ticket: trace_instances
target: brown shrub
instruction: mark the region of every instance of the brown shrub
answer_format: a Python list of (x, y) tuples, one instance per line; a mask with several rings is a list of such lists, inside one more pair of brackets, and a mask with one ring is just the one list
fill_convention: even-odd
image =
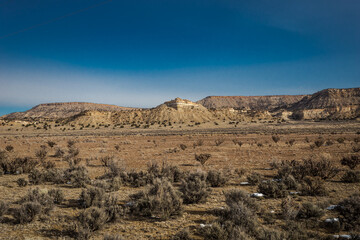
[(341, 164), (347, 166), (351, 169), (355, 169), (360, 163), (360, 157), (356, 155), (354, 155), (347, 157), (343, 157), (341, 161)]
[(229, 180), (229, 175), (231, 174), (218, 170), (211, 170), (209, 171), (208, 171), (206, 180), (208, 184), (212, 187), (221, 187), (226, 185)]
[(325, 211), (317, 205), (310, 202), (305, 202), (307, 203), (303, 203), (300, 208), (299, 213), (297, 216), (298, 218), (302, 219), (317, 218), (322, 217), (325, 213)]
[(344, 227), (345, 230), (358, 231), (360, 231), (360, 194), (356, 193), (345, 199), (339, 203), (340, 208), (339, 206), (337, 209), (341, 216), (340, 218), (341, 222)]
[(180, 191), (181, 191), (183, 195), (182, 196), (184, 203), (189, 204), (196, 203), (205, 202), (211, 191), (207, 185), (206, 180), (206, 174), (201, 172), (195, 172), (197, 173), (192, 173), (187, 176), (183, 179), (180, 187)]
[(274, 135), (273, 134), (272, 139), (275, 143), (278, 143), (280, 141), (280, 137), (276, 135)]
[(16, 181), (19, 187), (24, 187), (28, 185), (28, 181), (27, 180), (23, 178), (18, 178), (20, 179), (16, 179), (18, 180)]
[(42, 206), (37, 202), (24, 202), (20, 207), (20, 208), (14, 210), (13, 212), (13, 216), (15, 220), (16, 223), (24, 224), (25, 223), (29, 223), (33, 221), (37, 215), (41, 213), (42, 209)]
[(360, 171), (356, 171), (348, 170), (348, 172), (347, 170), (343, 176), (342, 175), (341, 181), (348, 183), (359, 183), (360, 181)]
[(195, 154), (195, 160), (201, 163), (202, 166), (204, 166), (204, 165), (208, 160), (211, 156), (211, 154), (198, 154), (200, 155)]
[(165, 220), (173, 216), (181, 215), (182, 211), (182, 201), (179, 193), (172, 185), (168, 180), (164, 179), (156, 179), (153, 184), (149, 186), (143, 191), (139, 192), (136, 194), (130, 196), (131, 201), (130, 210), (132, 214), (140, 216), (150, 217), (154, 217)]
[(258, 186), (258, 190), (259, 192), (264, 194), (266, 198), (281, 198), (286, 197), (288, 193), (287, 190), (286, 185), (281, 182), (270, 181), (272, 180), (268, 181), (265, 181), (261, 182)]
[(318, 177), (311, 177), (307, 176), (302, 180), (300, 191), (302, 195), (319, 196), (323, 196), (327, 195), (327, 191), (324, 185), (324, 181), (322, 178)]
[(215, 145), (218, 146), (219, 146), (224, 143), (225, 139), (224, 138), (220, 138), (215, 140)]
[(254, 186), (258, 184), (262, 181), (263, 177), (259, 173), (253, 172), (251, 173), (249, 173), (251, 174), (247, 176), (247, 180), (249, 183), (249, 184)]

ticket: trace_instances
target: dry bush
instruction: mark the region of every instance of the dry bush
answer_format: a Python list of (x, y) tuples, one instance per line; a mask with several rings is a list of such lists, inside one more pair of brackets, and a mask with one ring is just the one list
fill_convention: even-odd
[(195, 148), (199, 146), (203, 146), (204, 140), (200, 139), (198, 140), (194, 143), (193, 144), (193, 148)]
[(67, 143), (67, 147), (70, 148), (74, 147), (74, 146), (76, 142), (72, 140), (68, 140)]
[(0, 152), (0, 169), (2, 169), (4, 173), (15, 174), (29, 173), (30, 172), (38, 165), (38, 161), (32, 159), (28, 157), (18, 158), (14, 158), (16, 159), (12, 160), (7, 156), (9, 155)]
[(188, 228), (184, 228), (186, 229), (183, 229), (175, 234), (171, 239), (172, 240), (193, 240), (193, 238), (191, 238), (190, 233)]
[(324, 139), (320, 137), (319, 139), (318, 137), (318, 139), (314, 141), (315, 146), (319, 148), (320, 147), (325, 143), (325, 140)]
[(49, 141), (51, 140), (47, 141), (48, 146), (51, 148), (52, 148), (57, 144), (53, 141)]
[(244, 143), (240, 140), (238, 139), (234, 139), (232, 140), (234, 144), (240, 146), (240, 148), (243, 144)]
[(37, 215), (41, 213), (42, 209), (42, 206), (37, 202), (24, 202), (18, 209), (14, 209), (13, 214), (14, 219), (16, 223), (24, 224), (25, 223), (29, 223), (33, 221)]
[(57, 148), (54, 155), (52, 156), (55, 157), (60, 158), (64, 157), (65, 153), (62, 149), (58, 148)]
[(283, 184), (284, 183), (287, 188), (288, 189), (297, 190), (299, 188), (299, 184), (295, 178), (291, 175), (286, 175), (288, 176), (284, 176), (281, 180)]
[(165, 220), (173, 216), (177, 216), (182, 214), (182, 201), (180, 195), (181, 195), (172, 185), (168, 180), (164, 179), (156, 179), (153, 184), (149, 185), (145, 190), (137, 193), (130, 196), (131, 201), (130, 210), (131, 213), (137, 216), (154, 217)]
[(196, 203), (205, 202), (211, 191), (207, 185), (206, 180), (206, 174), (202, 172), (195, 172), (197, 173), (192, 173), (187, 176), (183, 179), (180, 187), (180, 191), (183, 193), (182, 197), (185, 204), (189, 204)]
[(52, 198), (54, 203), (57, 204), (61, 204), (64, 200), (64, 194), (62, 190), (60, 189), (52, 189), (48, 191), (49, 196)]
[(215, 145), (218, 146), (219, 146), (224, 143), (225, 139), (224, 138), (220, 138), (215, 140)]
[(324, 185), (324, 181), (322, 178), (318, 177), (312, 177), (306, 176), (301, 183), (300, 191), (302, 195), (317, 196), (323, 196), (327, 195), (327, 191)]
[(274, 135), (273, 134), (272, 139), (275, 143), (278, 143), (280, 141), (280, 137), (276, 135)]
[(292, 197), (289, 196), (283, 200), (281, 204), (281, 209), (283, 218), (286, 220), (292, 220), (296, 218), (299, 212), (299, 205), (294, 201)]
[(9, 208), (8, 203), (4, 201), (0, 201), (0, 218), (7, 213)]
[(42, 162), (46, 159), (48, 152), (45, 146), (43, 144), (40, 148), (40, 149), (35, 152), (35, 156)]
[(269, 180), (271, 181), (265, 181), (261, 182), (258, 186), (258, 192), (262, 193), (268, 198), (282, 198), (287, 196), (288, 194), (287, 188), (285, 184), (281, 182), (277, 182), (273, 181)]
[(360, 181), (360, 171), (355, 171), (350, 170), (346, 171), (344, 175), (341, 177), (341, 181), (348, 183), (359, 183)]
[(336, 208), (340, 215), (341, 215), (340, 219), (343, 226), (345, 230), (358, 231), (360, 231), (360, 194), (356, 193), (345, 199), (339, 203), (340, 207)]
[(28, 181), (27, 180), (23, 178), (18, 178), (20, 179), (16, 179), (18, 180), (16, 181), (19, 187), (24, 187), (28, 185)]
[(172, 182), (179, 182), (183, 176), (185, 174), (176, 166), (169, 165), (164, 162), (162, 163), (161, 168), (156, 162), (152, 162), (148, 164), (148, 167), (147, 172), (149, 176), (149, 180), (153, 181), (151, 180), (158, 178), (166, 178)]
[(103, 189), (95, 187), (89, 187), (85, 189), (82, 189), (82, 191), (79, 197), (79, 205), (83, 208), (88, 208), (92, 206), (101, 207), (103, 204), (105, 195), (105, 191)]
[(290, 146), (293, 146), (295, 142), (295, 139), (291, 139), (286, 143)]
[(260, 173), (253, 172), (251, 173), (249, 173), (251, 174), (247, 176), (247, 181), (248, 181), (250, 185), (254, 186), (260, 183), (263, 179), (262, 175), (258, 174)]
[(243, 168), (238, 168), (234, 170), (234, 172), (237, 176), (237, 177), (241, 178), (246, 172), (247, 171)]
[(186, 150), (187, 146), (188, 145), (182, 144), (179, 145), (180, 149), (184, 150), (182, 151)]
[(225, 193), (225, 201), (228, 206), (232, 206), (234, 204), (240, 203), (240, 202), (244, 204), (249, 208), (255, 211), (259, 210), (259, 207), (257, 203), (254, 199), (249, 196), (249, 193), (246, 192), (242, 190), (234, 189), (235, 190), (231, 190)]
[(354, 153), (356, 153), (360, 152), (360, 146), (353, 146), (352, 149)]
[(14, 148), (12, 145), (7, 145), (5, 148), (6, 151), (8, 152), (12, 152)]
[(306, 202), (301, 205), (299, 212), (297, 216), (297, 217), (301, 219), (318, 218), (322, 217), (325, 213), (325, 211), (317, 205), (310, 202)]
[(71, 184), (72, 184), (73, 187), (84, 187), (88, 184), (90, 183), (90, 179), (88, 175), (88, 172), (86, 168), (82, 166), (78, 166), (80, 167), (74, 167), (67, 169), (64, 173), (64, 177), (67, 182)]
[(115, 156), (103, 156), (105, 157), (101, 157), (100, 160), (101, 164), (105, 167), (109, 167), (108, 166), (112, 161), (113, 163), (114, 157)]
[(33, 188), (35, 189), (29, 189), (26, 195), (20, 199), (20, 203), (31, 202), (35, 202), (40, 204), (43, 208), (43, 212), (46, 213), (50, 212), (53, 209), (54, 205), (54, 199), (53, 197), (49, 195), (48, 191), (45, 189)]
[(86, 209), (81, 212), (78, 217), (78, 225), (77, 223), (78, 233), (81, 235), (78, 237), (83, 237), (84, 234), (89, 235), (88, 231), (89, 232), (92, 232), (100, 229), (106, 224), (107, 220), (107, 215), (104, 210), (97, 207), (92, 207), (87, 209)]
[(337, 142), (341, 144), (345, 142), (345, 138), (341, 137), (337, 139)]
[(204, 166), (204, 165), (208, 160), (211, 156), (211, 154), (198, 154), (200, 155), (195, 154), (195, 160), (201, 163), (202, 166)]
[(356, 155), (354, 155), (347, 157), (343, 157), (341, 161), (341, 164), (347, 166), (351, 169), (355, 169), (360, 163), (360, 157)]
[(301, 161), (294, 161), (296, 160), (288, 161), (283, 161), (276, 163), (272, 163), (272, 166), (278, 170), (278, 178), (283, 178), (291, 174), (295, 179), (300, 180), (307, 176), (320, 177), (325, 180), (330, 179), (334, 177), (339, 173), (339, 169), (328, 159), (325, 157), (323, 157), (319, 160), (312, 159), (308, 159)]
[(109, 194), (105, 196), (105, 200), (104, 200), (102, 208), (106, 213), (108, 218), (107, 221), (109, 222), (113, 222), (120, 218), (120, 216), (121, 216), (125, 215), (125, 209), (118, 204), (118, 199), (116, 196), (110, 195)]
[(206, 180), (208, 184), (212, 187), (221, 187), (226, 185), (229, 180), (229, 176), (230, 176), (229, 172), (226, 172), (218, 170), (211, 170), (209, 171), (208, 171)]

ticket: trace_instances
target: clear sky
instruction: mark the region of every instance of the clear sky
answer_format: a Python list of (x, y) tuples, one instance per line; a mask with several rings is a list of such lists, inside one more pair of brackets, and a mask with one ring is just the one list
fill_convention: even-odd
[(360, 0), (246, 0), (139, 0), (133, 1), (111, 0), (0, 0), (0, 115), (15, 111), (25, 110), (37, 104), (50, 102), (79, 101), (114, 104), (122, 106), (151, 107), (176, 97), (187, 98), (194, 101), (210, 95), (260, 95), (312, 93), (325, 88), (360, 87)]

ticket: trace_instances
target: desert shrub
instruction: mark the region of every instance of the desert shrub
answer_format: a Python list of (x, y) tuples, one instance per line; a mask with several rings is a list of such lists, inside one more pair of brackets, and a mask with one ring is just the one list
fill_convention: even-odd
[(242, 168), (236, 168), (234, 171), (234, 172), (237, 176), (237, 177), (241, 178), (246, 172), (246, 170)]
[(352, 148), (353, 152), (357, 153), (360, 152), (360, 146), (353, 146)]
[(14, 210), (13, 212), (13, 216), (15, 220), (16, 223), (24, 224), (25, 223), (29, 223), (33, 221), (37, 215), (41, 213), (42, 209), (42, 206), (37, 202), (23, 202), (19, 208)]
[(183, 176), (183, 172), (176, 166), (169, 165), (164, 162), (162, 163), (161, 168), (157, 163), (153, 162), (151, 163), (149, 163), (148, 166), (147, 172), (149, 176), (148, 176), (150, 181), (151, 180), (158, 178), (166, 178), (172, 182), (179, 182)]
[(183, 229), (175, 234), (171, 239), (172, 240), (191, 240), (194, 238), (191, 238), (190, 233), (188, 228), (184, 228), (186, 229)]
[(299, 212), (297, 216), (298, 218), (302, 219), (317, 218), (322, 217), (325, 213), (325, 211), (317, 205), (310, 202), (306, 202), (301, 205)]
[(261, 182), (263, 178), (259, 173), (253, 172), (251, 173), (249, 173), (251, 174), (247, 176), (247, 180), (249, 183), (249, 184), (254, 186), (255, 185), (256, 185)]
[(184, 150), (182, 151), (186, 150), (187, 146), (188, 145), (182, 144), (179, 145), (180, 149)]
[(297, 190), (299, 186), (299, 184), (295, 178), (290, 174), (290, 175), (285, 176), (281, 179), (283, 183), (284, 183), (288, 190), (289, 189)]
[(103, 189), (95, 187), (89, 187), (85, 189), (82, 189), (82, 191), (79, 197), (79, 205), (83, 208), (88, 208), (92, 206), (101, 207), (103, 204), (105, 192)]
[(208, 160), (211, 156), (211, 154), (198, 154), (200, 155), (195, 154), (195, 160), (201, 163), (201, 165), (203, 165), (204, 167), (204, 165)]
[(289, 196), (283, 200), (281, 204), (282, 215), (285, 220), (292, 220), (296, 218), (299, 212), (299, 205), (294, 201), (292, 197)]
[(110, 164), (109, 163), (113, 161), (114, 157), (115, 156), (103, 156), (105, 157), (101, 157), (100, 160), (101, 164), (105, 167), (106, 167)]
[(266, 197), (271, 198), (281, 198), (286, 197), (288, 193), (287, 190), (286, 186), (282, 182), (268, 181), (262, 181), (258, 186), (258, 190), (259, 192), (264, 194)]
[(280, 137), (276, 135), (274, 135), (273, 134), (272, 139), (275, 143), (278, 143), (280, 141)]
[(45, 176), (43, 172), (38, 169), (34, 169), (33, 172), (32, 170), (28, 176), (30, 184), (31, 183), (35, 185), (44, 183), (45, 181)]
[(295, 139), (290, 139), (287, 143), (288, 145), (293, 146), (295, 142)]
[(118, 204), (118, 198), (115, 196), (110, 195), (106, 195), (105, 198), (102, 208), (106, 213), (108, 218), (107, 221), (110, 222), (116, 221), (119, 217), (124, 215), (125, 214), (125, 210)]
[(47, 141), (48, 146), (52, 148), (57, 144), (53, 141), (49, 141), (51, 140)]
[(234, 189), (235, 190), (230, 190), (230, 191), (225, 193), (225, 201), (228, 206), (232, 206), (233, 205), (241, 202), (249, 208), (255, 211), (256, 211), (260, 208), (259, 207), (257, 203), (254, 199), (249, 196), (249, 193), (246, 192), (242, 190)]
[(240, 146), (240, 148), (243, 144), (244, 143), (240, 140), (238, 139), (234, 139), (232, 140), (234, 144)]
[(193, 148), (195, 148), (199, 146), (203, 146), (204, 141), (201, 139), (197, 140), (194, 144), (193, 142)]
[(360, 194), (356, 193), (345, 199), (339, 203), (340, 207), (336, 208), (340, 215), (341, 215), (340, 219), (342, 224), (343, 225), (345, 230), (360, 231)]
[(343, 157), (342, 161), (341, 159), (341, 164), (347, 166), (351, 169), (355, 169), (360, 163), (360, 157), (356, 155), (354, 155), (347, 157)]
[(322, 138), (318, 138), (318, 139), (314, 141), (315, 146), (319, 148), (320, 147), (325, 143), (325, 140)]
[(156, 179), (153, 184), (149, 185), (145, 190), (137, 193), (130, 196), (131, 201), (130, 212), (135, 215), (149, 217), (154, 217), (166, 220), (167, 219), (173, 216), (181, 215), (182, 211), (182, 201), (179, 193), (172, 185), (168, 180), (164, 179)]
[(131, 172), (123, 172), (121, 175), (122, 178), (125, 183), (133, 187), (139, 187), (144, 186), (152, 182), (152, 180), (149, 176), (149, 174), (145, 171), (140, 171), (138, 172), (134, 170), (129, 171)]
[(54, 155), (52, 156), (56, 157), (61, 158), (65, 155), (65, 153), (62, 149), (58, 148), (57, 148)]
[(4, 173), (15, 174), (28, 173), (32, 171), (38, 164), (38, 162), (28, 157), (18, 158), (11, 160), (10, 159), (6, 154), (1, 154), (0, 152), (0, 167), (3, 171)]
[(81, 212), (78, 217), (78, 228), (83, 229), (89, 230), (91, 232), (101, 229), (106, 223), (107, 221), (107, 215), (103, 209), (96, 207), (93, 207), (86, 209)]
[(57, 204), (61, 204), (64, 200), (64, 194), (62, 190), (60, 189), (52, 189), (48, 191), (49, 196), (53, 199), (53, 202)]
[(18, 180), (16, 181), (19, 187), (24, 187), (28, 185), (28, 181), (27, 180), (23, 178), (18, 178), (20, 179), (16, 179)]
[(50, 161), (43, 161), (41, 165), (43, 168), (48, 169), (52, 169), (56, 167), (54, 166), (56, 166), (54, 162)]
[(341, 181), (348, 183), (359, 183), (360, 181), (360, 171), (355, 171), (350, 170), (346, 171), (344, 175), (341, 177)]
[(7, 145), (5, 148), (6, 151), (8, 152), (12, 152), (14, 148), (12, 145)]
[(48, 152), (45, 146), (41, 146), (43, 147), (39, 147), (41, 148), (35, 152), (35, 156), (42, 162), (46, 159)]
[(184, 203), (189, 204), (196, 203), (205, 202), (211, 191), (208, 186), (206, 182), (206, 174), (202, 172), (196, 172), (190, 174), (183, 179), (180, 187), (180, 191), (181, 191), (183, 195), (182, 196)]
[(0, 218), (7, 213), (9, 208), (8, 203), (4, 201), (0, 201)]
[(272, 163), (272, 166), (278, 170), (278, 177), (281, 178), (291, 175), (296, 179), (301, 181), (304, 177), (309, 176), (316, 177), (316, 176), (320, 177), (325, 180), (326, 179), (330, 179), (334, 177), (339, 173), (339, 169), (335, 167), (333, 163), (328, 159), (323, 157), (319, 160), (312, 159), (308, 159), (301, 161), (294, 161), (296, 160), (288, 161), (283, 161), (276, 163)]
[(66, 182), (65, 179), (64, 171), (59, 169), (53, 168), (51, 169), (47, 169), (47, 170), (42, 172), (44, 179), (45, 182), (51, 182), (57, 184), (61, 184)]
[(219, 146), (224, 143), (225, 139), (224, 138), (220, 138), (215, 140), (215, 145), (218, 146)]
[(337, 139), (337, 142), (341, 144), (345, 142), (345, 138), (341, 137)]
[(207, 173), (207, 177), (206, 180), (208, 184), (212, 187), (218, 187), (225, 186), (226, 184), (229, 180), (229, 173), (224, 173), (223, 171), (217, 170), (211, 170)]
[(53, 197), (51, 197), (46, 189), (43, 189), (35, 188), (33, 189), (29, 189), (26, 195), (20, 199), (21, 204), (22, 203), (27, 202), (36, 202), (40, 204), (40, 205), (44, 207), (43, 210), (46, 214), (47, 213), (53, 209), (54, 205), (54, 201)]
[(301, 183), (300, 191), (302, 195), (319, 196), (323, 196), (327, 195), (327, 191), (324, 185), (324, 181), (322, 178), (318, 177), (312, 177), (306, 176)]
[(68, 140), (67, 143), (67, 147), (70, 148), (74, 147), (74, 146), (76, 142), (72, 140)]
[(82, 166), (77, 166), (79, 167), (73, 167), (68, 169), (64, 172), (64, 176), (65, 180), (71, 184), (72, 184), (73, 187), (84, 187), (88, 184), (90, 183), (90, 179), (88, 175), (88, 172), (86, 168)]
[(254, 240), (254, 238), (248, 235), (244, 229), (240, 226), (238, 226), (234, 225), (230, 220), (222, 224), (217, 222), (214, 223), (210, 226), (206, 226), (205, 228), (201, 229), (201, 235), (205, 238), (203, 239), (214, 240)]
[(289, 220), (291, 221), (287, 221), (283, 228), (284, 228), (286, 235), (280, 236), (282, 237), (277, 239), (284, 239), (299, 240), (318, 239), (320, 239), (318, 237), (314, 238), (311, 238), (302, 223)]

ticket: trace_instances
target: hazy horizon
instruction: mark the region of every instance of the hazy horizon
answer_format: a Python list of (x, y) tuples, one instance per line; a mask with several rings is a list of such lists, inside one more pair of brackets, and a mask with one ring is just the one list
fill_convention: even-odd
[(359, 87), (360, 71), (360, 2), (355, 0), (336, 1), (328, 0), (291, 2), (283, 0), (271, 1), (260, 0), (250, 1), (186, 1), (138, 1), (134, 2), (87, 0), (71, 1), (52, 1), (38, 0), (35, 4), (24, 0), (12, 1), (0, 0), (0, 115), (29, 109), (37, 104), (53, 102), (87, 102), (111, 104), (129, 107), (153, 107), (176, 97), (185, 98), (194, 101), (213, 95), (225, 96), (284, 95), (309, 94), (328, 88), (346, 88)]

